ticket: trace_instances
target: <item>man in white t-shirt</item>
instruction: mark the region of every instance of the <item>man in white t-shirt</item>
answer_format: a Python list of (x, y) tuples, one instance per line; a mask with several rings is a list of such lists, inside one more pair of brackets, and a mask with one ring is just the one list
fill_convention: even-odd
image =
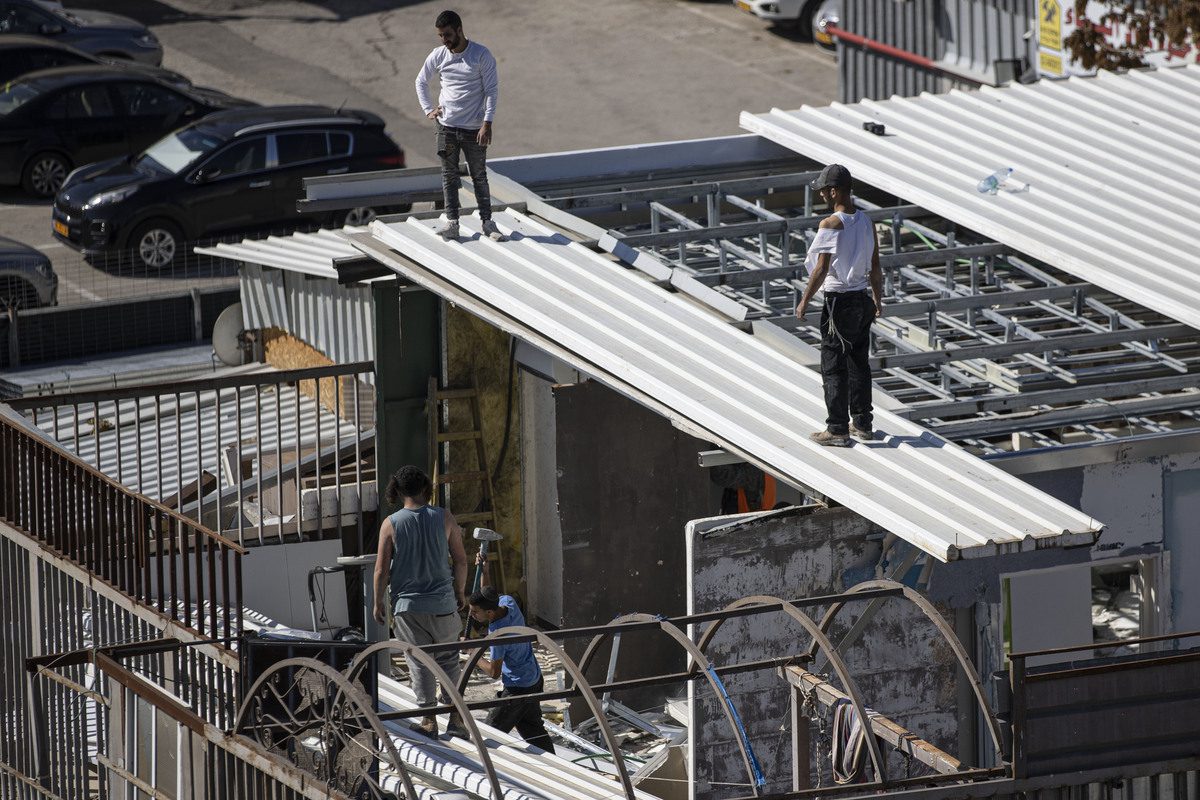
[(827, 417), (825, 429), (812, 434), (812, 439), (823, 446), (850, 446), (852, 437), (867, 441), (873, 439), (872, 386), (869, 359), (871, 325), (876, 316), (882, 315), (882, 274), (879, 262), (879, 248), (873, 222), (868, 215), (857, 208), (852, 197), (850, 171), (842, 165), (830, 164), (811, 185), (835, 212), (821, 222), (806, 257), (809, 280), (795, 313), (802, 319), (814, 294), (819, 289), (823, 293), (821, 363)]
[[(448, 240), (458, 238), (460, 205), (458, 195), (461, 184), (459, 166), (460, 153), (465, 156), (485, 234), (496, 242), (505, 240), (492, 218), (486, 166), (486, 150), (492, 139), (492, 129), (498, 96), (498, 79), (496, 61), (488, 49), (479, 43), (467, 40), (463, 33), (462, 20), (456, 12), (447, 10), (438, 15), (435, 25), (442, 44), (427, 57), (415, 81), (416, 92), (423, 111), (437, 125), (437, 154), (441, 160), (446, 222), (437, 232)], [(430, 100), (429, 81), (435, 73), (440, 77), (440, 94), (436, 105)]]

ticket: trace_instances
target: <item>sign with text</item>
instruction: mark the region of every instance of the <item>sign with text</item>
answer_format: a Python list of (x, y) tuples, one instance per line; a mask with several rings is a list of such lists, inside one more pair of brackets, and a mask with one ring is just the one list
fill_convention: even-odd
[[(1066, 38), (1080, 26), (1080, 19), (1076, 17), (1074, 0), (1037, 0), (1038, 26), (1037, 32), (1038, 50), (1037, 68), (1039, 77), (1064, 77), (1070, 75), (1093, 75), (1096, 70), (1085, 70), (1077, 63), (1072, 63), (1070, 54), (1066, 47)], [(1091, 21), (1108, 42), (1116, 47), (1133, 43), (1134, 33), (1125, 26), (1100, 23), (1103, 16), (1111, 10), (1107, 4), (1089, 1), (1085, 10), (1085, 19)], [(1158, 66), (1200, 62), (1200, 49), (1191, 45), (1177, 48), (1151, 48), (1144, 51), (1144, 58), (1149, 65)]]

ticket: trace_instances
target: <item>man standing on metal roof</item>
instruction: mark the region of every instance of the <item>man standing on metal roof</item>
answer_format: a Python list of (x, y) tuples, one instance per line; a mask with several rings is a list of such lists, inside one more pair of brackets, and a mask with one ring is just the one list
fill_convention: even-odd
[[(496, 61), (488, 49), (477, 42), (467, 40), (463, 33), (461, 18), (455, 11), (445, 10), (437, 16), (435, 24), (442, 45), (433, 50), (425, 61), (415, 81), (417, 95), (424, 113), (437, 125), (437, 153), (441, 161), (443, 189), (447, 221), (437, 232), (448, 241), (459, 237), (460, 189), (459, 162), (460, 152), (465, 156), (475, 195), (484, 234), (496, 241), (504, 241), (503, 236), (492, 219), (486, 164), (486, 150), (492, 139), (492, 127), (498, 99), (498, 78)], [(429, 81), (436, 72), (440, 81), (438, 104), (434, 107), (429, 95)]]
[(827, 413), (826, 428), (810, 436), (817, 443), (829, 446), (850, 446), (852, 437), (864, 440), (873, 439), (872, 387), (869, 357), (871, 324), (876, 316), (882, 315), (882, 274), (879, 261), (879, 248), (873, 222), (867, 214), (857, 208), (852, 198), (850, 171), (842, 165), (832, 164), (825, 167), (811, 186), (835, 212), (821, 222), (805, 259), (810, 278), (795, 313), (802, 320), (813, 296), (820, 287), (824, 299), (821, 317), (821, 369)]

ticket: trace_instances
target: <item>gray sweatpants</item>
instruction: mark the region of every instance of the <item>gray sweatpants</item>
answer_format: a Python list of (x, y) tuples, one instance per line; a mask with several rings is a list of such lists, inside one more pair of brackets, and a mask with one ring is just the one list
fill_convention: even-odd
[[(462, 623), (458, 613), (453, 612), (443, 615), (415, 612), (400, 612), (393, 615), (393, 632), (397, 639), (419, 646), (456, 641), (461, 634)], [(419, 706), (430, 706), (435, 705), (437, 681), (433, 673), (413, 659), (407, 659), (412, 681), (412, 687)], [(456, 684), (460, 675), (459, 651), (443, 651), (431, 655)], [(442, 697), (447, 697), (446, 692), (441, 692)]]

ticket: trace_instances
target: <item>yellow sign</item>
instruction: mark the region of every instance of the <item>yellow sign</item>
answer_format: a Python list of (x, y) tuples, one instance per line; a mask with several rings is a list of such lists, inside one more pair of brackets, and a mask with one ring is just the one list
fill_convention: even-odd
[(1056, 51), (1062, 51), (1062, 8), (1057, 0), (1038, 0), (1038, 34), (1040, 47)]
[(1039, 51), (1039, 69), (1042, 74), (1047, 74), (1060, 76), (1064, 74), (1063, 63), (1061, 56)]

